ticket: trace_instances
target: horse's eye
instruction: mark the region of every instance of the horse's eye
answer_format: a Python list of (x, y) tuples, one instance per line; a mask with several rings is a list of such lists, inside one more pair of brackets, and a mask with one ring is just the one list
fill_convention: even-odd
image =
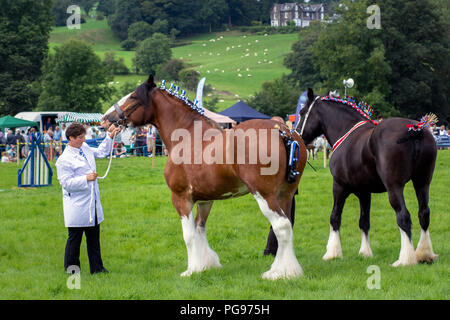
[(132, 96), (130, 96), (130, 100), (136, 100), (136, 97)]

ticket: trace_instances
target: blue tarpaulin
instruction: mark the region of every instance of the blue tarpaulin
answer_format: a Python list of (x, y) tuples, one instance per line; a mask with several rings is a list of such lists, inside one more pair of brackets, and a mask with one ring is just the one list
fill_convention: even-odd
[(241, 122), (252, 119), (270, 119), (271, 117), (261, 113), (255, 110), (249, 106), (244, 102), (241, 100), (232, 106), (221, 112), (218, 113), (229, 117), (237, 122)]

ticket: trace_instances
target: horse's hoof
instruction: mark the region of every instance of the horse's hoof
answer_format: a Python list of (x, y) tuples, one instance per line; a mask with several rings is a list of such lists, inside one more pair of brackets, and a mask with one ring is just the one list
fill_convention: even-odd
[(272, 270), (272, 269), (262, 274), (262, 278), (265, 279), (269, 280), (288, 279), (294, 278), (298, 277), (303, 276), (303, 271), (299, 264), (297, 268), (293, 268), (290, 270)]
[(437, 260), (439, 255), (433, 253), (429, 254), (424, 254), (420, 252), (416, 251), (416, 258), (418, 263), (426, 263), (431, 264), (435, 261)]
[(372, 252), (369, 248), (369, 250), (361, 250), (359, 251), (359, 255), (364, 258), (372, 258), (373, 256)]
[(188, 269), (189, 270), (187, 270), (179, 275), (182, 277), (188, 277), (192, 275), (192, 271)]
[(342, 253), (331, 253), (327, 252), (322, 258), (324, 261), (328, 261), (339, 258), (340, 259), (344, 258), (343, 257)]
[(399, 259), (391, 265), (392, 267), (407, 266), (412, 266), (417, 264), (417, 260), (415, 259), (411, 259), (406, 261), (402, 261)]

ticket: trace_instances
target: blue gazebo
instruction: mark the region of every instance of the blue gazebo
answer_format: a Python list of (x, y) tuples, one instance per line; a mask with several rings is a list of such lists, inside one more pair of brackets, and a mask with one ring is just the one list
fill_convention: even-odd
[(232, 106), (226, 109), (221, 112), (218, 113), (229, 117), (237, 122), (241, 122), (252, 119), (270, 119), (271, 117), (264, 114), (254, 109), (249, 106), (244, 102), (241, 100)]

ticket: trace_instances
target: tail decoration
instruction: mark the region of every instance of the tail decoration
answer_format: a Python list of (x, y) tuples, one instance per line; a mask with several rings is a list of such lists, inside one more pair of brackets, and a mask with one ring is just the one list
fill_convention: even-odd
[(331, 96), (325, 96), (320, 99), (323, 101), (331, 101), (339, 103), (350, 106), (357, 111), (363, 116), (374, 124), (377, 125), (379, 124), (377, 122), (372, 120), (371, 117), (373, 113), (373, 109), (370, 105), (363, 101), (357, 103), (357, 102), (354, 97), (348, 97), (347, 95), (347, 99), (343, 99)]
[(188, 93), (184, 90), (179, 87), (181, 86), (178, 86), (173, 83), (172, 82), (168, 90), (166, 87), (166, 82), (165, 80), (161, 80), (161, 84), (160, 89), (165, 91), (184, 102), (192, 109), (196, 111), (200, 114), (202, 115), (204, 114), (204, 110), (203, 108), (199, 106), (199, 101), (195, 99), (192, 103), (189, 99)]
[(416, 124), (409, 124), (405, 126), (408, 128), (408, 131), (415, 131), (413, 132), (421, 131), (426, 128), (428, 128), (438, 122), (438, 118), (435, 114), (431, 113), (429, 113), (422, 117), (420, 121)]

